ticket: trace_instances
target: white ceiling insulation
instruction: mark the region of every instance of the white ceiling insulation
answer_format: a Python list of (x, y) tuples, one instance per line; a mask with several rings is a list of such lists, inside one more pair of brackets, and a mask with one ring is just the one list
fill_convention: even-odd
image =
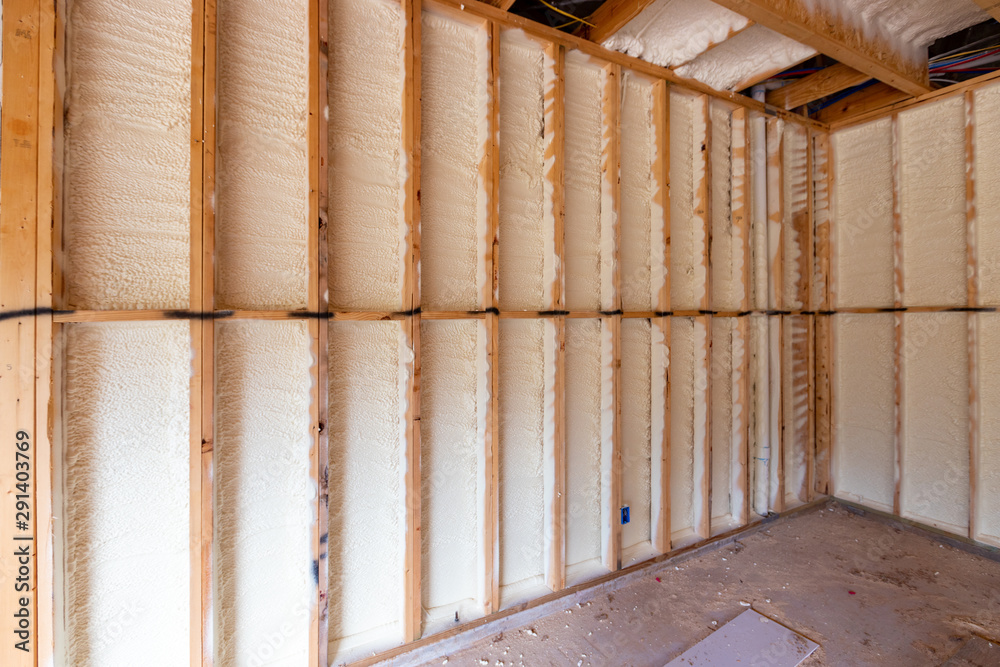
[[(748, 80), (795, 65), (813, 55), (815, 51), (758, 25), (727, 39), (730, 34), (747, 26), (747, 19), (708, 0), (657, 0), (602, 44), (607, 47), (664, 67), (677, 68), (678, 74), (695, 79), (720, 90), (735, 90)], [(836, 17), (872, 38), (889, 44), (912, 60), (924, 57), (926, 47), (937, 39), (976, 24), (989, 18), (987, 13), (971, 0), (803, 0), (807, 5)], [(705, 53), (709, 47), (724, 41), (721, 45)]]
[(731, 32), (745, 27), (749, 20), (708, 0), (656, 0), (654, 3), (604, 42), (604, 46), (664, 67), (674, 67), (691, 61), (711, 46), (727, 39)]

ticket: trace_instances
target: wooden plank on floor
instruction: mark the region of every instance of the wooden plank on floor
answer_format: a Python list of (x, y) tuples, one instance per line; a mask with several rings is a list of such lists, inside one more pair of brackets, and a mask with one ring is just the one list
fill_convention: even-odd
[[(654, 203), (662, 213), (662, 236), (663, 254), (662, 261), (663, 283), (657, 296), (657, 309), (663, 313), (669, 312), (671, 307), (671, 278), (670, 263), (671, 259), (670, 170), (670, 89), (665, 81), (657, 81), (653, 88), (653, 120), (656, 148), (653, 170), (658, 186), (653, 196)], [(670, 487), (671, 465), (670, 359), (671, 317), (659, 317), (654, 320), (663, 338), (666, 357), (666, 373), (663, 405), (659, 407), (664, 415), (660, 452), (651, 456), (651, 464), (658, 467), (660, 483), (652, 488), (653, 508), (652, 545), (655, 550), (663, 555), (671, 550), (671, 492)]]
[(404, 447), (405, 482), (403, 628), (404, 642), (412, 641), (421, 637), (421, 496), (420, 441), (420, 317), (419, 313), (420, 297), (419, 269), (420, 265), (420, 137), (421, 120), (420, 95), (421, 14), (422, 0), (403, 0), (406, 26), (404, 68), (403, 147), (409, 168), (405, 189), (404, 215), (407, 232), (406, 244), (409, 257), (406, 267), (402, 297), (404, 306), (411, 314), (403, 325), (413, 357), (407, 378), (406, 441)]
[[(565, 116), (564, 109), (565, 69), (565, 48), (558, 44), (551, 43), (546, 46), (545, 63), (551, 65), (552, 86), (546, 85), (543, 106), (544, 110), (543, 133), (546, 138), (544, 160), (550, 169), (544, 176), (551, 188), (553, 219), (553, 265), (556, 273), (545, 300), (552, 310), (561, 311), (565, 309), (565, 292), (564, 169)], [(565, 589), (566, 479), (565, 364), (565, 318), (557, 317), (552, 320), (555, 335), (554, 358), (554, 426), (552, 459), (548, 463), (554, 467), (547, 476), (553, 481), (551, 487), (546, 490), (550, 523), (547, 527), (546, 583), (553, 592)]]

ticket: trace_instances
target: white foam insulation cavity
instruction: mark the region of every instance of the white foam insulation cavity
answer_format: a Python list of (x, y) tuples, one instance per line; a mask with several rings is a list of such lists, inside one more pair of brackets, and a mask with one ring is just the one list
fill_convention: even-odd
[(767, 310), (769, 293), (768, 286), (769, 262), (767, 237), (768, 229), (767, 170), (766, 121), (762, 113), (750, 111), (750, 116), (748, 141), (750, 145), (748, 171), (750, 227), (751, 265), (750, 275), (751, 303), (756, 310)]
[(750, 20), (707, 0), (657, 0), (604, 42), (604, 46), (664, 67), (674, 67), (689, 62), (712, 46), (724, 41), (735, 31), (745, 28)]
[(565, 335), (566, 493), (566, 550), (567, 582), (571, 585), (605, 572), (602, 562), (602, 451), (611, 446), (610, 438), (605, 441), (605, 435), (611, 430), (603, 425), (603, 395), (612, 388), (606, 385), (603, 368), (610, 359), (604, 359), (602, 344), (602, 322), (596, 319), (567, 319)]
[[(812, 172), (814, 239), (816, 255), (820, 254), (819, 245), (821, 238), (826, 238), (828, 243), (831, 238), (831, 194), (829, 177), (831, 165), (830, 159), (829, 136), (813, 134), (813, 159)], [(828, 291), (828, 274), (832, 267), (825, 265), (814, 257), (812, 286), (813, 290), (813, 307), (820, 307), (826, 302)]]
[(62, 511), (57, 513), (63, 532), (61, 604), (57, 619), (65, 619), (56, 632), (61, 665), (131, 665), (140, 654), (145, 664), (165, 666), (187, 664), (189, 657), (190, 613), (190, 379), (192, 375), (190, 329), (186, 322), (73, 324), (65, 326), (64, 394), (61, 472)]
[[(70, 307), (93, 309), (188, 308), (190, 287), (191, 147), (191, 3), (180, 0), (144, 1), (129, 3), (99, 0), (70, 3), (67, 21), (67, 78), (65, 130), (64, 238), (67, 301)], [(135, 20), (136, 11), (141, 11), (143, 20)]]
[(978, 251), (977, 256), (980, 287), (979, 296), (982, 305), (1000, 306), (1000, 151), (995, 150), (1000, 144), (1000, 85), (994, 84), (980, 89), (974, 93), (974, 175), (976, 186), (975, 196)]
[(414, 359), (399, 321), (330, 323), (329, 334), (329, 573), (329, 631), (331, 655), (342, 661), (402, 642), (402, 618), (404, 579), (404, 535), (405, 531), (404, 450), (407, 403), (406, 387)]
[(553, 160), (544, 156), (554, 137), (545, 134), (545, 93), (555, 85), (553, 64), (541, 43), (530, 38), (521, 30), (505, 30), (501, 32), (498, 82), (499, 107), (500, 196), (499, 205), (499, 301), (504, 310), (545, 310), (551, 308), (550, 287), (555, 278), (555, 267), (553, 262), (554, 216), (552, 205), (552, 183), (546, 176)]
[(651, 490), (652, 398), (651, 372), (652, 366), (652, 326), (649, 319), (630, 319), (621, 321), (621, 457), (622, 461), (621, 504), (630, 508), (630, 521), (622, 527), (623, 564), (637, 562), (653, 555), (651, 544)]
[(891, 307), (894, 303), (894, 269), (895, 263), (893, 221), (893, 135), (891, 118), (884, 119), (832, 134), (833, 172), (831, 199), (832, 214), (836, 221), (833, 229), (835, 254), (833, 270), (835, 279), (831, 286), (837, 307)]
[[(739, 227), (739, 221), (733, 220), (733, 210), (746, 203), (746, 161), (745, 156), (746, 136), (744, 123), (733, 123), (732, 114), (733, 109), (729, 104), (713, 99), (710, 103), (711, 125), (711, 215), (712, 237), (711, 251), (712, 259), (712, 306), (719, 310), (737, 311), (741, 309), (746, 289), (743, 283), (745, 245), (747, 241)], [(737, 146), (743, 153), (737, 155)]]
[(441, 310), (478, 310), (487, 284), (485, 257), (492, 249), (488, 233), (488, 206), (483, 167), (488, 140), (490, 47), (488, 31), (483, 24), (471, 25), (425, 10), (421, 22), (421, 250), (421, 302), (424, 307)]
[(218, 3), (217, 145), (216, 277), (217, 303), (220, 308), (270, 309), (297, 309), (307, 307), (308, 284), (309, 186), (308, 126), (309, 12), (306, 0), (283, 3), (278, 10), (265, 0)]
[(903, 305), (942, 306), (967, 305), (966, 163), (965, 152), (965, 105), (963, 96), (955, 96), (940, 102), (926, 105), (900, 113), (898, 120), (900, 167), (899, 189), (903, 244)]
[(768, 316), (761, 314), (749, 315), (748, 349), (750, 356), (749, 368), (750, 380), (750, 459), (752, 463), (748, 476), (750, 480), (752, 509), (757, 515), (766, 516), (768, 512), (770, 491), (770, 481), (768, 473), (773, 451), (771, 445), (769, 411), (770, 395), (768, 389), (770, 384), (768, 350)]
[(707, 289), (707, 275), (705, 257), (707, 248), (705, 212), (707, 203), (703, 199), (707, 193), (704, 186), (707, 175), (707, 136), (706, 97), (696, 96), (671, 88), (670, 96), (670, 167), (671, 245), (670, 249), (671, 303), (674, 309), (693, 310), (700, 308)]
[(501, 603), (505, 606), (534, 597), (545, 590), (545, 576), (546, 457), (551, 448), (554, 387), (550, 382), (550, 324), (541, 320), (506, 319), (500, 322), (499, 341), (499, 435), (500, 569)]
[(737, 318), (712, 318), (712, 371), (711, 375), (712, 445), (712, 492), (711, 505), (713, 533), (722, 532), (738, 524), (744, 504), (744, 464), (741, 457), (747, 441), (746, 401), (742, 384), (745, 372), (745, 342)]
[(404, 215), (405, 185), (409, 167), (403, 147), (402, 124), (403, 113), (405, 16), (401, 4), (389, 0), (330, 0), (329, 13), (338, 19), (330, 22), (327, 116), (329, 123), (329, 212), (328, 240), (330, 257), (337, 259), (329, 264), (329, 302), (332, 307), (372, 310), (403, 310), (402, 291), (405, 277), (407, 224)]
[(421, 507), (422, 589), (426, 631), (453, 623), (456, 615), (461, 620), (470, 620), (483, 614), (484, 566), (480, 545), (487, 518), (484, 505), (486, 468), (485, 451), (481, 445), (486, 440), (487, 412), (489, 401), (486, 323), (482, 320), (453, 320), (421, 322), (421, 458), (422, 500)]
[(902, 516), (960, 535), (967, 535), (969, 488), (969, 425), (968, 338), (967, 315), (963, 313), (908, 313), (903, 316), (903, 423), (901, 505)]
[(695, 529), (702, 517), (701, 481), (708, 471), (704, 469), (704, 455), (707, 445), (706, 421), (708, 374), (706, 363), (707, 345), (707, 333), (704, 318), (673, 318), (671, 328), (671, 391), (670, 396), (671, 426), (671, 481), (671, 524), (674, 547), (689, 544), (697, 537)]
[(989, 19), (989, 15), (972, 0), (910, 0), (904, 3), (893, 0), (803, 0), (814, 11), (821, 11), (858, 30), (867, 39), (881, 40), (895, 51), (914, 61), (926, 56), (926, 47), (939, 38), (950, 35), (963, 29)]
[(308, 664), (311, 616), (316, 597), (311, 537), (316, 514), (316, 486), (311, 477), (310, 383), (309, 372), (313, 362), (309, 329), (305, 322), (230, 321), (217, 324), (215, 370), (215, 562), (217, 630), (215, 646), (215, 664), (228, 666), (273, 663), (304, 666)]
[(781, 318), (783, 348), (782, 353), (782, 441), (784, 449), (784, 468), (785, 506), (789, 507), (806, 502), (808, 498), (807, 473), (807, 460), (812, 450), (812, 437), (809, 418), (811, 394), (809, 386), (812, 377), (809, 352), (812, 331), (808, 324), (808, 317), (791, 315)]
[(808, 137), (805, 127), (794, 123), (786, 123), (783, 130), (782, 143), (782, 171), (783, 253), (782, 264), (784, 272), (783, 281), (783, 304), (785, 308), (797, 310), (808, 306), (807, 282), (811, 268), (812, 248), (810, 244), (809, 190)]
[(894, 374), (895, 318), (893, 314), (839, 314), (834, 317), (834, 409), (832, 477), (834, 481), (834, 495), (887, 512), (893, 512), (895, 453)]
[(603, 174), (604, 163), (608, 154), (612, 132), (604, 112), (604, 98), (608, 75), (603, 64), (578, 51), (568, 51), (565, 60), (565, 200), (566, 307), (571, 310), (613, 310), (614, 215), (610, 177)]
[(659, 295), (665, 284), (664, 252), (664, 210), (656, 197), (665, 184), (661, 184), (662, 177), (655, 172), (658, 160), (667, 156), (657, 156), (657, 137), (666, 118), (654, 118), (654, 97), (657, 93), (651, 80), (627, 72), (623, 74), (620, 130), (621, 138), (620, 156), (621, 164), (621, 280), (623, 308), (627, 311), (657, 310)]
[(1000, 547), (1000, 315), (983, 313), (971, 316), (977, 320), (978, 338), (978, 379), (980, 446), (978, 461), (978, 478), (976, 486), (977, 500), (975, 538)]
[(754, 25), (709, 51), (699, 56), (691, 62), (676, 69), (678, 75), (699, 81), (719, 90), (736, 91), (811, 58), (818, 53), (813, 49), (760, 25)]

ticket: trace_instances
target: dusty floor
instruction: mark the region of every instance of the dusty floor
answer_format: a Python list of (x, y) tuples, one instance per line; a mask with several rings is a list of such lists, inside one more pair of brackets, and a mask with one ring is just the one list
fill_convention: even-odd
[(819, 650), (802, 665), (885, 665), (904, 666), (939, 665), (955, 654), (972, 634), (1000, 639), (1000, 563), (948, 546), (924, 534), (896, 528), (835, 505), (788, 518), (726, 546), (677, 564), (664, 564), (613, 592), (601, 591), (589, 599), (517, 629), (483, 639), (468, 648), (425, 664), (512, 666), (576, 665), (661, 666), (742, 612), (747, 604), (821, 644)]

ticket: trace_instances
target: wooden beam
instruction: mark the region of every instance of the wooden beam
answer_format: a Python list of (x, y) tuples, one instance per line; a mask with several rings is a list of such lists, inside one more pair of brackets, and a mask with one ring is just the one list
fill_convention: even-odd
[[(671, 305), (671, 277), (670, 148), (670, 89), (663, 80), (655, 82), (653, 89), (653, 127), (655, 134), (656, 149), (653, 173), (657, 186), (653, 194), (653, 202), (662, 211), (663, 229), (662, 243), (663, 247), (662, 268), (664, 279), (657, 298), (657, 306), (660, 312), (669, 312)], [(662, 317), (654, 319), (654, 326), (658, 326), (664, 341), (666, 360), (664, 403), (660, 408), (664, 416), (659, 457), (652, 457), (651, 465), (658, 467), (660, 483), (652, 489), (655, 510), (652, 517), (652, 546), (658, 553), (665, 554), (671, 550), (671, 498), (670, 487), (671, 465), (671, 445), (670, 376), (671, 370), (669, 362), (671, 334), (671, 317)]]
[[(894, 314), (895, 327), (894, 350), (894, 481), (893, 514), (901, 517), (901, 489), (903, 458), (903, 449), (905, 441), (904, 396), (904, 357), (903, 353), (904, 337), (904, 316), (900, 311)], [(900, 153), (900, 133), (897, 113), (892, 116), (892, 179), (894, 266), (894, 307), (901, 308), (903, 304), (904, 280), (904, 252), (901, 210), (901, 185), (902, 167)]]
[(719, 0), (719, 4), (787, 37), (806, 45), (855, 69), (912, 95), (919, 95), (930, 91), (927, 56), (915, 61), (896, 50), (888, 40), (868, 36), (857, 27), (846, 23), (841, 17), (822, 7), (804, 0)]
[[(980, 317), (977, 313), (970, 313), (966, 316), (968, 321), (969, 426), (969, 538), (974, 540), (978, 538), (979, 508), (979, 473), (981, 458), (981, 419), (979, 401), (979, 357), (978, 332)], [(978, 232), (976, 190), (976, 151), (975, 93), (971, 91), (965, 91), (966, 111), (965, 143), (966, 163), (966, 222), (968, 277), (967, 288), (967, 305), (971, 308), (979, 307), (979, 294)]]
[[(543, 134), (545, 138), (544, 162), (550, 167), (544, 178), (551, 185), (553, 218), (553, 260), (555, 276), (545, 300), (553, 310), (562, 311), (565, 306), (565, 286), (564, 171), (565, 114), (564, 108), (565, 74), (565, 50), (561, 45), (550, 43), (545, 49), (545, 66), (552, 68), (545, 76), (551, 79), (551, 85), (546, 85), (543, 106)], [(566, 479), (565, 366), (565, 318), (558, 317), (553, 320), (555, 340), (554, 358), (555, 374), (554, 424), (552, 466), (552, 488), (547, 490), (551, 523), (548, 527), (548, 561), (546, 565), (547, 584), (552, 591), (565, 589)]]
[(589, 20), (594, 27), (584, 26), (581, 31), (590, 41), (601, 43), (625, 26), (629, 22), (655, 1), (653, 0), (606, 0), (591, 16)]
[(784, 87), (768, 92), (766, 98), (767, 103), (790, 110), (835, 93), (856, 86), (869, 80), (871, 76), (841, 63), (836, 63), (817, 72), (800, 79)]
[(404, 334), (414, 357), (407, 378), (408, 401), (405, 419), (404, 467), (405, 471), (404, 552), (403, 640), (410, 643), (422, 634), (421, 537), (420, 387), (420, 316), (418, 311), (420, 300), (419, 268), (420, 264), (420, 144), (421, 110), (420, 104), (422, 0), (404, 0), (405, 30), (403, 129), (403, 147), (409, 167), (405, 188), (404, 214), (407, 233), (406, 244), (408, 257), (401, 300), (411, 315), (403, 324)]
[[(831, 189), (830, 170), (829, 133), (811, 133), (812, 155), (811, 179), (813, 183), (814, 243), (816, 278), (810, 299), (810, 310), (830, 311), (831, 229), (829, 198)], [(815, 377), (815, 466), (813, 490), (822, 495), (830, 494), (830, 471), (832, 438), (831, 337), (830, 328), (832, 321), (829, 317), (817, 316), (815, 323), (814, 361)]]
[[(751, 307), (751, 268), (750, 187), (749, 114), (746, 109), (737, 107), (733, 110), (731, 118), (732, 135), (732, 185), (731, 220), (735, 233), (741, 241), (742, 265), (740, 272), (740, 282), (743, 287), (743, 295), (740, 302), (740, 310), (749, 311)], [(734, 391), (736, 398), (734, 409), (738, 407), (743, 423), (740, 434), (740, 445), (738, 456), (740, 471), (735, 480), (733, 494), (739, 496), (742, 505), (738, 513), (733, 513), (732, 519), (744, 526), (749, 520), (750, 497), (749, 456), (750, 426), (749, 379), (750, 370), (749, 325), (748, 318), (744, 316), (737, 319), (735, 330), (743, 345), (743, 364), (738, 370), (740, 375), (734, 378)], [(733, 375), (738, 371), (734, 367)]]
[[(706, 383), (704, 390), (705, 403), (703, 428), (705, 435), (703, 447), (700, 480), (696, 474), (695, 485), (700, 511), (696, 510), (696, 524), (694, 528), (697, 535), (704, 539), (711, 537), (712, 493), (712, 327), (712, 316), (704, 315), (699, 318), (705, 330), (705, 346), (703, 352), (703, 360)], [(699, 306), (704, 312), (712, 309), (712, 291), (713, 287), (711, 259), (712, 243), (712, 138), (711, 98), (702, 95), (699, 101), (702, 109), (705, 132), (701, 148), (701, 160), (704, 166), (703, 178), (695, 187), (695, 219), (700, 217), (703, 227), (704, 243), (701, 261), (705, 278), (704, 290)], [(695, 385), (696, 394), (699, 388)], [(695, 423), (696, 432), (699, 426)]]
[(998, 21), (1000, 21), (1000, 0), (972, 0), (989, 14), (993, 18)]
[(833, 124), (846, 122), (891, 106), (892, 104), (905, 100), (913, 99), (911, 95), (879, 82), (858, 91), (819, 111), (815, 118), (821, 122)]

